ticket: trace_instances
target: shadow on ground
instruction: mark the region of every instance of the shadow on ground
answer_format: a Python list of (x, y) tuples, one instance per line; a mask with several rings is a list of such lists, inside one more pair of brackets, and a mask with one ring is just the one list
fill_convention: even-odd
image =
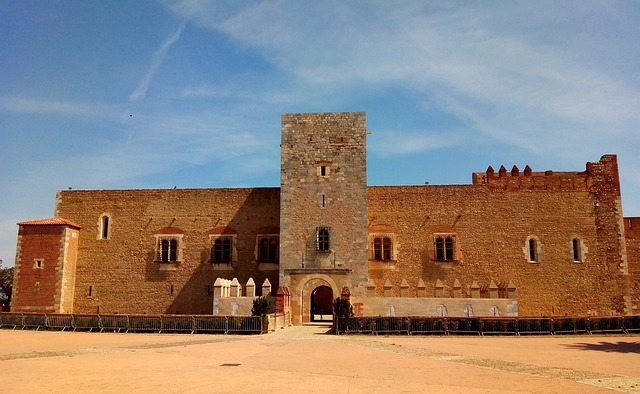
[(579, 343), (566, 345), (567, 348), (579, 350), (587, 350), (608, 352), (625, 353), (640, 353), (640, 342), (601, 342), (597, 343)]

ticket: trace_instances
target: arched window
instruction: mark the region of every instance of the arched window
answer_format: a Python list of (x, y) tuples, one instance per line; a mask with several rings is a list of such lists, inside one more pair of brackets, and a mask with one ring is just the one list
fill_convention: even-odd
[(104, 214), (100, 216), (99, 223), (99, 228), (98, 239), (109, 239), (110, 233), (110, 228), (111, 226), (110, 219), (109, 215), (105, 214)]
[(156, 244), (155, 261), (161, 263), (177, 263), (181, 261), (182, 257), (181, 248), (182, 236), (181, 229), (169, 227), (156, 231)]
[(490, 307), (490, 311), (489, 315), (492, 316), (500, 316), (499, 313), (499, 308), (497, 306), (493, 305)]
[(319, 251), (328, 251), (330, 250), (330, 246), (329, 229), (325, 227), (321, 227), (317, 229), (317, 248), (315, 248)]
[(447, 316), (447, 310), (445, 306), (443, 305), (439, 305), (437, 309), (437, 316), (438, 316), (442, 317)]
[(537, 236), (531, 235), (527, 239), (525, 244), (523, 248), (524, 255), (526, 260), (531, 263), (540, 263), (543, 258), (543, 254), (542, 245)]
[(165, 262), (176, 262), (177, 260), (178, 244), (177, 240), (173, 239), (161, 239), (161, 246), (160, 261)]

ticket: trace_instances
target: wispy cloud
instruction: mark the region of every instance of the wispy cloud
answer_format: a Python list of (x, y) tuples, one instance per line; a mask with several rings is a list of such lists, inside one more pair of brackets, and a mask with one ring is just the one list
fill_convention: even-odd
[[(406, 3), (402, 7), (373, 2), (365, 9), (336, 2), (330, 7), (316, 7), (288, 1), (251, 3), (224, 19), (212, 17), (216, 9), (200, 2), (197, 14), (183, 2), (173, 7), (205, 26), (224, 32), (238, 42), (255, 49), (280, 69), (296, 75), (300, 88), (307, 92), (299, 100), (310, 100), (321, 90), (328, 101), (331, 96), (357, 95), (363, 85), (370, 89), (392, 86), (412, 91), (417, 100), (439, 101), (440, 110), (458, 118), (462, 125), (491, 139), (514, 145), (536, 154), (564, 155), (568, 152), (598, 151), (603, 134), (640, 143), (640, 137), (636, 132), (640, 125), (640, 94), (633, 76), (611, 72), (608, 57), (617, 50), (614, 42), (607, 47), (591, 44), (590, 34), (578, 28), (590, 20), (599, 21), (603, 16), (614, 20), (621, 17), (606, 4), (578, 8), (562, 7), (551, 12), (531, 7), (510, 6), (508, 12), (486, 3), (461, 5)], [(411, 148), (431, 149), (434, 144), (424, 143)], [(628, 63), (637, 54), (624, 53)], [(272, 93), (274, 97), (283, 95), (281, 91)], [(558, 23), (566, 17), (572, 21)]]
[(61, 101), (30, 97), (0, 97), (0, 109), (16, 113), (27, 114), (58, 115), (62, 116), (85, 117), (95, 118), (112, 117), (116, 109), (111, 106), (105, 105)]
[(131, 94), (128, 101), (135, 102), (140, 100), (145, 97), (154, 77), (156, 72), (161, 65), (167, 53), (173, 44), (175, 44), (179, 39), (187, 24), (184, 20), (179, 26), (175, 32), (169, 37), (165, 41), (156, 52), (152, 56), (149, 68), (141, 80), (138, 86)]

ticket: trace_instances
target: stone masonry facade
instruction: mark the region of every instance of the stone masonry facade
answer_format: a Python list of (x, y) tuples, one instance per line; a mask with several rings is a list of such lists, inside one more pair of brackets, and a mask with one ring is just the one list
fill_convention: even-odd
[(348, 292), (357, 315), (635, 315), (640, 311), (640, 218), (623, 218), (617, 162), (615, 155), (606, 155), (577, 172), (534, 172), (530, 168), (492, 169), (472, 174), (470, 185), (367, 186), (366, 159), (366, 114), (356, 113), (286, 114), (282, 117), (281, 187), (275, 188), (106, 190), (63, 190), (57, 194), (55, 218), (19, 223), (12, 311), (60, 313), (211, 314), (224, 300), (216, 300), (214, 283), (257, 283), (250, 297), (259, 296), (267, 284), (288, 296), (293, 324), (313, 320), (315, 312), (327, 310), (313, 298), (330, 290), (334, 298)]

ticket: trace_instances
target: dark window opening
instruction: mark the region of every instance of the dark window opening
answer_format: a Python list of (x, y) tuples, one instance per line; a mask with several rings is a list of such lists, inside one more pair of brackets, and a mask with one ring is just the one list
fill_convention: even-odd
[(326, 228), (320, 228), (317, 232), (317, 250), (322, 251), (329, 251), (329, 230)]
[(160, 243), (160, 261), (165, 262), (176, 262), (178, 259), (178, 241), (174, 239), (170, 240), (166, 239), (162, 239)]
[(109, 230), (109, 219), (107, 216), (103, 216), (102, 221), (102, 232), (101, 237), (102, 239), (106, 239), (108, 238)]
[(582, 260), (580, 244), (580, 240), (578, 238), (574, 238), (572, 242), (573, 246), (573, 260), (576, 261), (580, 261)]
[(446, 261), (450, 261), (454, 260), (454, 241), (452, 237), (437, 237), (435, 240), (435, 254), (436, 260)]
[(229, 238), (219, 238), (214, 241), (212, 257), (212, 262), (229, 263), (232, 261), (232, 240)]
[(533, 262), (537, 262), (538, 261), (537, 252), (537, 244), (535, 240), (530, 238), (529, 243), (529, 261)]
[(390, 237), (379, 237), (374, 239), (374, 260), (388, 261), (392, 260), (392, 243)]
[(161, 243), (161, 261), (169, 261), (169, 241), (167, 240), (162, 240)]
[(176, 261), (177, 259), (177, 241), (175, 240), (171, 240), (169, 244), (169, 261)]
[(279, 258), (279, 253), (278, 249), (279, 245), (278, 239), (274, 237), (269, 237), (265, 238), (262, 238), (259, 243), (258, 260), (260, 262), (278, 262)]

